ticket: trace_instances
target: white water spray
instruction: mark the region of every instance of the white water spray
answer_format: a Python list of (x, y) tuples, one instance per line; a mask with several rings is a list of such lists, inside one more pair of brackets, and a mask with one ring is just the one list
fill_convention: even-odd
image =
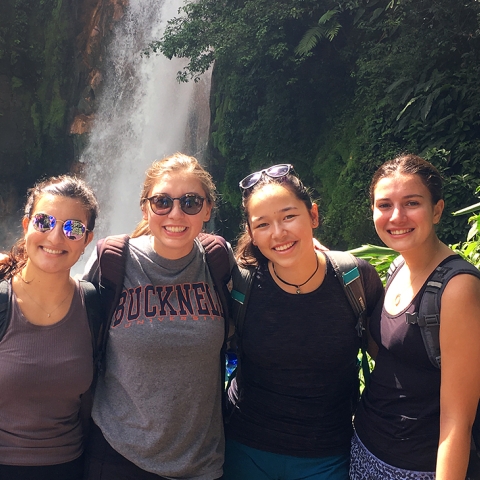
[[(85, 165), (86, 179), (96, 192), (100, 203), (101, 213), (95, 232), (96, 238), (118, 233), (130, 233), (141, 218), (139, 197), (145, 171), (154, 160), (179, 151), (201, 158), (207, 141), (209, 117), (208, 108), (209, 77), (204, 78), (202, 82), (181, 84), (176, 81), (176, 73), (185, 64), (177, 60), (169, 60), (162, 55), (152, 55), (148, 58), (140, 54), (150, 42), (160, 38), (168, 19), (177, 15), (183, 0), (130, 0), (124, 18), (116, 24), (112, 40), (107, 51), (107, 69), (98, 110), (87, 148), (80, 159)], [(201, 130), (201, 134), (192, 131), (191, 123), (196, 123)]]

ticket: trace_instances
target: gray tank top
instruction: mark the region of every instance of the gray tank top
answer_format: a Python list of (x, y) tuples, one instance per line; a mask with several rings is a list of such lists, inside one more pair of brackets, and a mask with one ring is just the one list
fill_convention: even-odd
[(71, 306), (66, 316), (54, 325), (40, 326), (28, 322), (21, 312), (14, 293), (11, 300), (10, 323), (4, 337), (0, 343), (0, 464), (30, 466), (50, 465), (69, 462), (82, 454), (82, 432), (79, 417), (80, 397), (90, 386), (93, 376), (92, 347), (91, 336), (82, 292), (77, 282)]

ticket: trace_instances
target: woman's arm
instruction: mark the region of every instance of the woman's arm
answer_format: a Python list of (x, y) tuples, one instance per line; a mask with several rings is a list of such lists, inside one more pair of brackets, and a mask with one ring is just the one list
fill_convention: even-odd
[(465, 274), (457, 276), (450, 280), (442, 295), (440, 329), (441, 367), (440, 411), (440, 435), (437, 459), (436, 476), (437, 480), (465, 480), (468, 463), (471, 438), (471, 430), (480, 396), (480, 280), (472, 275)]

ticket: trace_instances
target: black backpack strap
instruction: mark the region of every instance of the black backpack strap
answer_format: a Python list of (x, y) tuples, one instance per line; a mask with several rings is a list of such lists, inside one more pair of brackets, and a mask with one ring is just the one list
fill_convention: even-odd
[(80, 280), (80, 287), (82, 288), (84, 297), (87, 315), (92, 338), (92, 343), (94, 364), (97, 368), (100, 364), (102, 355), (103, 337), (106, 332), (109, 320), (106, 316), (101, 305), (99, 294), (93, 284), (84, 280)]
[(117, 235), (104, 238), (97, 242), (97, 254), (99, 269), (99, 282), (98, 287), (101, 298), (102, 305), (110, 321), (118, 305), (119, 300), (123, 287), (123, 281), (125, 276), (126, 256), (129, 239), (129, 235)]
[(254, 276), (256, 271), (256, 267), (242, 268), (244, 267), (235, 266), (232, 271), (232, 277), (233, 287), (231, 293), (232, 301), (232, 314), (235, 327), (237, 342), (241, 339), (246, 310), (250, 295)]
[(356, 331), (361, 340), (362, 362), (361, 366), (365, 383), (367, 385), (370, 375), (370, 369), (367, 356), (368, 340), (366, 332), (367, 317), (366, 316), (366, 300), (363, 282), (357, 262), (356, 258), (351, 254), (347, 252), (337, 251), (324, 251), (323, 253), (328, 257), (335, 271), (335, 275), (339, 281), (357, 319)]
[(356, 259), (353, 255), (347, 252), (335, 251), (324, 251), (330, 260), (334, 269), (336, 275), (358, 320), (357, 321), (356, 329), (359, 337), (362, 337), (366, 327), (366, 303), (363, 283)]
[(100, 349), (102, 356), (105, 351), (108, 335), (108, 330), (110, 326), (112, 318), (118, 305), (123, 288), (123, 283), (125, 275), (126, 259), (129, 239), (128, 235), (109, 236), (97, 242), (98, 276), (98, 284), (97, 288), (100, 295), (100, 300), (102, 308), (105, 313), (106, 326), (101, 339), (103, 341)]
[(0, 283), (0, 341), (5, 334), (8, 327), (9, 322), (9, 318), (11, 294), (11, 283), (6, 280), (1, 280)]
[(222, 237), (201, 232), (198, 237), (205, 251), (205, 258), (213, 281), (222, 305), (224, 320), (224, 339), (220, 353), (220, 363), (222, 394), (222, 409), (225, 418), (227, 414), (227, 401), (225, 389), (225, 385), (227, 381), (226, 362), (227, 343), (229, 335), (231, 322), (231, 302), (229, 288), (231, 277), (229, 252), (226, 240)]
[(398, 255), (392, 262), (389, 267), (387, 271), (386, 278), (387, 283), (397, 269), (398, 270), (405, 262), (402, 256)]
[(431, 275), (428, 281), (424, 292), (421, 299), (418, 313), (406, 313), (406, 324), (418, 324), (427, 354), (431, 363), (437, 368), (441, 368), (441, 358), (439, 338), (441, 297), (446, 286), (451, 278), (460, 274), (470, 274), (480, 278), (480, 272), (476, 267), (456, 255), (450, 260), (442, 265), (437, 267)]
[[(230, 339), (230, 349), (237, 357), (237, 363), (228, 380), (227, 392), (231, 382), (236, 376), (237, 372), (241, 369), (241, 354), (243, 327), (247, 308), (255, 274), (257, 267), (253, 266), (246, 268), (235, 265), (232, 270), (232, 288), (231, 292), (232, 304), (232, 315), (235, 328), (235, 333)], [(227, 405), (227, 413), (224, 417), (225, 423), (228, 423), (235, 410), (236, 405)], [(241, 390), (241, 385), (237, 383), (237, 387)]]
[[(231, 314), (231, 307), (230, 292), (228, 287), (231, 279), (230, 263), (229, 252), (226, 240), (222, 237), (215, 235), (204, 233), (200, 233), (198, 237), (206, 253), (206, 259), (208, 267), (221, 301), (226, 321), (229, 321)], [(225, 340), (228, 336), (229, 324), (226, 324)]]

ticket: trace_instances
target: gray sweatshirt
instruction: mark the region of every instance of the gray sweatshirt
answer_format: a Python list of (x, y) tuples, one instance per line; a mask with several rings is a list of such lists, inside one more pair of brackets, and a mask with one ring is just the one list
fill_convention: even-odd
[[(107, 440), (116, 451), (141, 468), (163, 477), (202, 480), (211, 480), (222, 476), (224, 441), (221, 407), (220, 352), (224, 336), (224, 325), (222, 308), (206, 263), (203, 247), (196, 240), (193, 249), (187, 256), (177, 260), (168, 260), (158, 255), (152, 248), (150, 235), (130, 240), (123, 292), (109, 331), (104, 375), (100, 376), (96, 390), (92, 416)], [(95, 252), (87, 265), (90, 275), (97, 269)]]

